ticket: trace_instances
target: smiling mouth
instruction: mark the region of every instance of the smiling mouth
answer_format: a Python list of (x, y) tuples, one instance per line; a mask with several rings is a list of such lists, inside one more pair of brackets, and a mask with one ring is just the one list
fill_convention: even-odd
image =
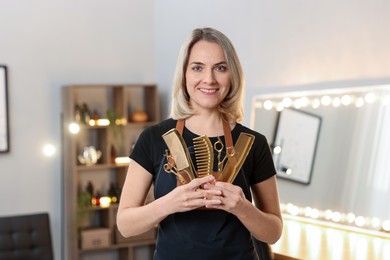
[(199, 89), (199, 91), (203, 92), (201, 93), (211, 94), (215, 93), (219, 90), (217, 89)]

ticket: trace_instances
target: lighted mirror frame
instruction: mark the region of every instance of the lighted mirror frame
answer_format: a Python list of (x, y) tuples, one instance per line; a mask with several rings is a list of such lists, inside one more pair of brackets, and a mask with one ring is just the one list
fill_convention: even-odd
[[(296, 109), (307, 107), (311, 107), (315, 109), (321, 106), (336, 108), (340, 106), (353, 106), (359, 108), (374, 103), (378, 103), (384, 106), (390, 106), (390, 85), (378, 85), (365, 87), (346, 88), (321, 89), (298, 91), (293, 91), (264, 94), (260, 94), (253, 97), (252, 102), (251, 120), (250, 127), (256, 130), (255, 114), (257, 109), (272, 110), (279, 112), (289, 108)], [(337, 226), (337, 228), (345, 227), (346, 229), (350, 228), (358, 230), (364, 233), (370, 233), (379, 236), (390, 238), (390, 219), (380, 219), (375, 217), (356, 215), (352, 212), (340, 212), (329, 209), (314, 208), (309, 205), (295, 205), (288, 202), (281, 203), (281, 210), (284, 216), (295, 218), (323, 225)], [(372, 93), (374, 89), (378, 94)]]
[(4, 153), (9, 152), (9, 134), (8, 113), (7, 82), (7, 67), (3, 65), (0, 65), (0, 153)]

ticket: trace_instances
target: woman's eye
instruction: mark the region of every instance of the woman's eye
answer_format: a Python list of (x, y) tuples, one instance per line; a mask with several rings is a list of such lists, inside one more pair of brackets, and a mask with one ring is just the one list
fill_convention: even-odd
[(219, 66), (215, 68), (217, 69), (216, 70), (220, 72), (224, 72), (228, 69), (224, 66)]
[(203, 69), (199, 66), (195, 66), (191, 68), (193, 69), (191, 70), (196, 71), (200, 71)]

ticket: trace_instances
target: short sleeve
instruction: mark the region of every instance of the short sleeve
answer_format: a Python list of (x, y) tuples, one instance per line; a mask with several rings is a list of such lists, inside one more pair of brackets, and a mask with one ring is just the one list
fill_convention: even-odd
[(251, 183), (254, 184), (261, 182), (277, 174), (276, 172), (269, 145), (265, 136), (260, 134), (256, 134), (253, 150), (253, 172), (252, 174)]
[(150, 128), (146, 128), (140, 135), (137, 140), (131, 153), (129, 157), (133, 160), (137, 162), (139, 164), (150, 173), (152, 174), (154, 173), (153, 160), (152, 142), (153, 138)]

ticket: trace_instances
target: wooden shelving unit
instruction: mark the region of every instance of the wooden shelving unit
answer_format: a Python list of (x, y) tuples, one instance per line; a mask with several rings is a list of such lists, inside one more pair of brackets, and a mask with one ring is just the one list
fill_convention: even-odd
[[(103, 208), (99, 206), (85, 205), (80, 198), (85, 194), (88, 183), (92, 183), (94, 188), (94, 196), (99, 193), (103, 196), (108, 194), (111, 183), (121, 191), (126, 175), (127, 164), (118, 164), (113, 161), (114, 157), (127, 157), (139, 135), (145, 127), (155, 124), (160, 121), (160, 110), (157, 86), (152, 84), (101, 84), (99, 85), (78, 85), (66, 86), (62, 88), (63, 134), (63, 190), (65, 253), (65, 259), (82, 259), (92, 253), (115, 251), (119, 259), (133, 259), (133, 251), (134, 247), (149, 245), (154, 246), (155, 237), (150, 237), (153, 231), (147, 236), (143, 235), (127, 240), (118, 237), (116, 226), (117, 203), (112, 203), (109, 207)], [(82, 233), (86, 230), (96, 230), (102, 228), (109, 230), (109, 244), (86, 249), (82, 247)], [(83, 148), (93, 146), (97, 151), (101, 152), (101, 156), (95, 164), (87, 166), (81, 163), (78, 156), (83, 154)], [(140, 110), (147, 113), (148, 120), (141, 122), (134, 122), (132, 116), (134, 112)], [(109, 119), (109, 125), (94, 125), (88, 121), (89, 117), (94, 118), (96, 123), (98, 119)], [(70, 133), (69, 126), (75, 123), (79, 128), (79, 133)], [(89, 114), (80, 112), (78, 108), (83, 106), (85, 103), (89, 109)]]

